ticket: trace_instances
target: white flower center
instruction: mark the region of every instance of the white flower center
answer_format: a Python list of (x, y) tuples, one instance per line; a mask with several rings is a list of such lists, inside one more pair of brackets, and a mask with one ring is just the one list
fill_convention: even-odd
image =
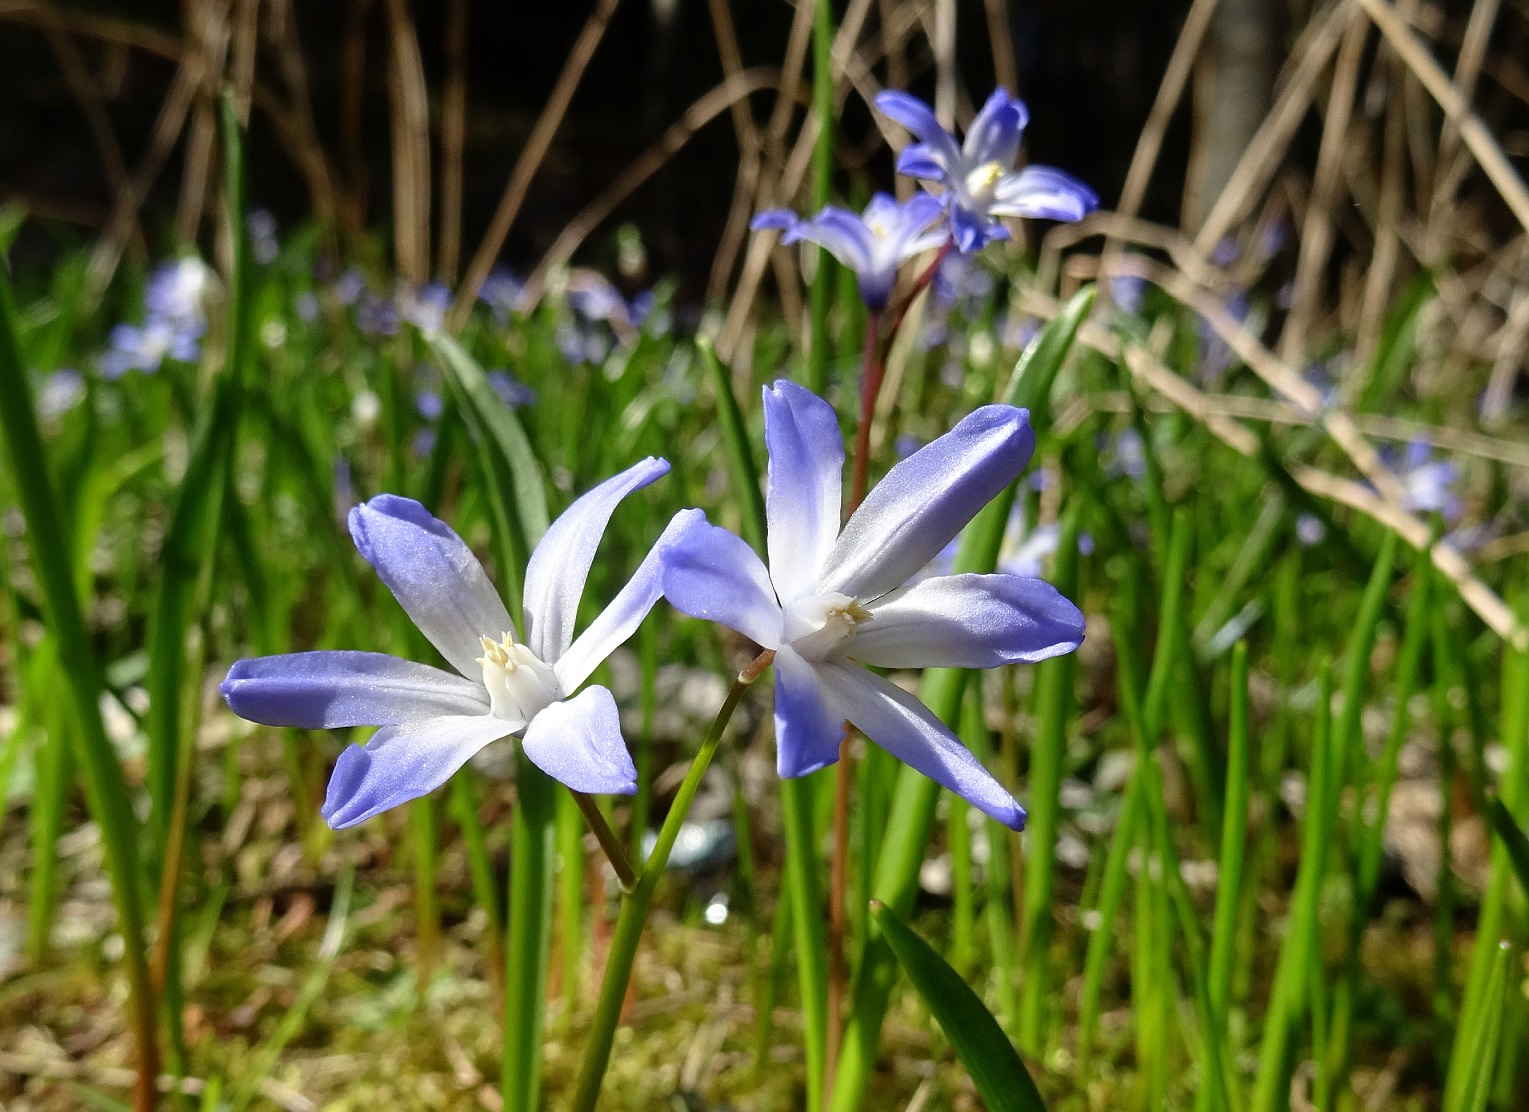
[(889, 233), (890, 229), (886, 223), (877, 219), (873, 219), (867, 222), (867, 228), (876, 238), (881, 239), (885, 238)]
[(981, 165), (967, 174), (965, 181), (968, 192), (975, 200), (984, 201), (990, 199), (994, 185), (1004, 176), (1005, 170), (1002, 164), (996, 161), (991, 161)]
[(804, 597), (788, 605), (784, 612), (783, 635), (799, 655), (808, 661), (819, 662), (839, 650), (852, 639), (858, 627), (873, 616), (856, 600), (838, 592)]
[(485, 654), (476, 661), (482, 668), (483, 680), (491, 701), (491, 713), (497, 717), (526, 724), (540, 711), (563, 697), (554, 670), (530, 651), (526, 646), (515, 641), (512, 633), (505, 632), (498, 642), (486, 636), (479, 638)]

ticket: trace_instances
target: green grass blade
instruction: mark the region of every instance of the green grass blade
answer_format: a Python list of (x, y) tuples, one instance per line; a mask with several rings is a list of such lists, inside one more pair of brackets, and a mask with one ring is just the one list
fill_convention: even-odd
[(883, 903), (872, 904), (875, 923), (902, 968), (950, 1040), (990, 1112), (1043, 1112), (1045, 1105), (1025, 1065), (990, 1012), (957, 972)]
[(1248, 654), (1246, 642), (1239, 642), (1233, 649), (1231, 664), (1227, 785), (1210, 962), (1209, 991), (1215, 1021), (1224, 1031), (1229, 1007), (1237, 928), (1237, 918), (1246, 844), (1250, 783), (1249, 767)]
[(1489, 802), (1488, 816), (1493, 830), (1506, 852), (1513, 870), (1525, 892), (1529, 895), (1529, 839), (1499, 798), (1493, 797)]
[[(1071, 653), (1045, 661), (1037, 666), (1035, 715), (1037, 726), (1030, 758), (1024, 904), (1024, 918), (1019, 931), (1025, 981), (1020, 1006), (1019, 1043), (1032, 1056), (1042, 1053), (1051, 989), (1051, 942), (1054, 919), (1053, 901), (1062, 782), (1065, 774), (1068, 722), (1075, 708), (1074, 680), (1077, 664), (1076, 655)], [(1077, 597), (1079, 573), (1079, 516), (1075, 506), (1062, 520), (1053, 583), (1064, 596)]]
[(100, 826), (124, 948), (124, 962), (128, 979), (130, 1024), (134, 1032), (143, 1107), (152, 1100), (152, 1084), (159, 1071), (154, 997), (144, 950), (144, 910), (138, 849), (139, 832), (122, 769), (102, 722), (99, 699), (104, 683), (83, 615), (72, 572), (74, 565), (59, 514), (25, 364), (18, 341), (16, 314), (9, 278), (0, 267), (0, 422), (9, 458), (11, 482), (27, 525), (26, 539), (48, 627), (57, 644), (58, 657), (74, 703), (81, 744), (79, 758), (92, 815)]
[(294, 1000), (270, 1036), (255, 1049), (249, 1068), (233, 1094), (230, 1105), (233, 1112), (242, 1112), (255, 1097), (260, 1082), (269, 1076), (281, 1052), (301, 1031), (310, 1010), (327, 985), (332, 969), (344, 946), (354, 879), (354, 865), (346, 864), (338, 876), (325, 930), (318, 949), (316, 964), (310, 969)]
[(457, 396), (459, 407), (470, 432), (484, 477), (489, 486), (491, 514), (500, 537), (501, 561), (512, 565), (500, 568), (500, 589), (505, 595), (512, 617), (519, 621), (521, 577), (525, 560), (550, 523), (544, 478), (530, 442), (516, 414), (494, 392), (481, 368), (455, 339), (442, 333), (430, 332), (426, 336)]
[(1494, 1067), (1497, 1060), (1504, 1013), (1507, 1007), (1507, 971), (1511, 947), (1507, 942), (1498, 942), (1496, 946), (1487, 981), (1480, 1012), (1467, 1027), (1467, 1066), (1460, 1099), (1450, 1112), (1485, 1112), (1491, 1092)]
[(740, 501), (741, 535), (758, 553), (766, 550), (765, 523), (765, 505), (757, 467), (749, 444), (743, 416), (733, 391), (729, 371), (722, 363), (709, 339), (701, 335), (696, 342), (715, 391), (719, 431), (726, 451), (732, 490)]
[(1292, 903), (1286, 924), (1264, 1022), (1252, 1103), (1253, 1112), (1277, 1112), (1288, 1089), (1291, 1044), (1308, 1004), (1310, 967), (1319, 933), (1318, 906), (1330, 842), (1332, 814), (1341, 788), (1330, 714), (1332, 683), (1330, 666), (1324, 665), (1319, 678), (1316, 728), (1312, 744), (1313, 760), (1307, 787), (1300, 860)]
[[(1508, 875), (1511, 867), (1506, 847), (1497, 844), (1493, 849), (1487, 889), (1480, 911), (1464, 997), (1457, 1014), (1459, 1018), (1446, 1081), (1445, 1112), (1459, 1112), (1471, 1074), (1470, 1048), (1475, 1026), (1489, 1001), (1489, 981), (1508, 912)], [(1529, 653), (1504, 646), (1502, 669), (1501, 741), (1508, 757), (1496, 794), (1516, 824), (1525, 817), (1529, 769), (1529, 701), (1523, 697), (1529, 686)], [(1515, 609), (1521, 621), (1529, 616), (1529, 591), (1520, 596)]]

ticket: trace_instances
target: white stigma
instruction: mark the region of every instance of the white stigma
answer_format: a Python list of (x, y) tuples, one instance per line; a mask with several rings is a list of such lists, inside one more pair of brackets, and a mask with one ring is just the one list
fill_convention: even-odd
[(491, 701), (491, 712), (495, 717), (526, 724), (540, 711), (563, 697), (554, 670), (523, 645), (516, 642), (512, 633), (506, 631), (498, 642), (487, 636), (479, 638), (485, 654), (476, 661), (482, 668), (483, 681)]
[(983, 200), (990, 199), (993, 187), (1003, 177), (1005, 170), (1003, 165), (994, 160), (981, 165), (967, 174), (965, 181), (968, 192), (974, 199)]
[(855, 599), (839, 593), (827, 593), (800, 598), (785, 608), (783, 635), (799, 655), (810, 662), (819, 662), (840, 650), (851, 640), (860, 625), (871, 619), (872, 615)]

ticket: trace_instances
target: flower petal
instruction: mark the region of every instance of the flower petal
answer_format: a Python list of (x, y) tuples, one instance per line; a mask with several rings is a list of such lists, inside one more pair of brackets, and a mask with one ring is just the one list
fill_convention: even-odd
[(387, 726), (445, 716), (486, 714), (490, 705), (482, 685), (437, 668), (380, 653), (355, 651), (317, 651), (237, 660), (219, 688), (230, 708), (240, 717), (267, 725), (316, 729), (362, 725)]
[(817, 673), (837, 709), (870, 740), (926, 776), (955, 792), (980, 810), (1012, 829), (1023, 830), (1026, 812), (971, 753), (918, 699), (884, 678), (858, 667), (830, 663), (818, 666)]
[(481, 636), (499, 637), (513, 628), (503, 603), (473, 552), (449, 526), (432, 516), (418, 501), (384, 493), (350, 510), (349, 525), (354, 544), (423, 634), (461, 674), (473, 680), (482, 674), (476, 659), (481, 653)]
[(948, 168), (958, 165), (961, 153), (953, 135), (940, 124), (934, 113), (926, 103), (901, 90), (884, 90), (874, 98), (875, 107), (913, 134), (928, 150), (930, 154)]
[(750, 221), (750, 229), (754, 231), (769, 230), (788, 230), (795, 226), (799, 221), (798, 215), (790, 210), (777, 208), (758, 212)]
[(352, 745), (340, 755), (329, 783), (321, 815), (334, 830), (349, 827), (404, 802), (425, 795), (449, 779), (469, 759), (487, 745), (514, 732), (516, 723), (487, 714), (474, 716), (446, 716), (420, 722), (390, 726), (378, 731), (365, 746)]
[(717, 622), (739, 632), (767, 649), (779, 645), (783, 617), (767, 572), (756, 553), (735, 534), (705, 522), (704, 517), (687, 529), (662, 551), (662, 586), (664, 595), (675, 608), (692, 617)]
[(943, 183), (948, 179), (949, 171), (939, 155), (928, 144), (916, 143), (905, 147), (898, 155), (895, 169), (898, 174), (919, 180)]
[(1052, 586), (1042, 580), (1006, 575), (965, 574), (928, 579), (885, 596), (870, 606), (871, 620), (862, 625), (848, 647), (847, 654), (867, 664), (888, 668), (952, 667), (988, 668), (1015, 663), (1031, 663), (1074, 650), (1084, 638), (1084, 619), (1079, 609)]
[(980, 250), (990, 242), (1008, 240), (1009, 234), (1008, 229), (984, 213), (976, 212), (960, 204), (952, 203), (950, 207), (950, 221), (952, 233), (958, 251), (962, 254), (971, 254)]
[(1012, 96), (1001, 87), (994, 90), (966, 132), (962, 154), (967, 165), (975, 167), (994, 161), (1005, 169), (1012, 167), (1018, 154), (1023, 131), (1029, 120), (1028, 109), (1022, 100)]
[(778, 774), (784, 779), (806, 775), (837, 762), (844, 733), (844, 715), (832, 707), (814, 668), (786, 643), (777, 650), (773, 664), (775, 671), (775, 723)]
[(562, 691), (574, 692), (608, 656), (631, 636), (662, 594), (663, 550), (692, 526), (705, 523), (704, 513), (696, 508), (677, 513), (626, 584), (553, 665)]
[(904, 584), (942, 549), (986, 503), (1020, 474), (1032, 454), (1035, 439), (1025, 410), (1005, 405), (988, 405), (973, 412), (945, 434), (896, 464), (872, 491), (846, 525), (824, 567), (817, 589), (822, 592), (839, 592), (863, 600), (874, 600)]
[(636, 770), (621, 733), (619, 715), (612, 693), (606, 687), (592, 686), (569, 699), (551, 704), (533, 718), (522, 739), (523, 752), (543, 771), (575, 791), (593, 794), (633, 794), (636, 790)]
[(771, 576), (780, 599), (785, 603), (815, 589), (817, 577), (839, 534), (842, 497), (844, 450), (836, 413), (826, 401), (788, 380), (780, 380), (763, 390), (765, 437), (768, 452), (767, 515), (767, 543)]
[(1043, 166), (1029, 166), (1018, 174), (1005, 176), (994, 187), (994, 203), (989, 207), (993, 214), (1070, 222), (1080, 220), (1098, 207), (1098, 197), (1095, 192), (1063, 171)]
[(864, 271), (869, 264), (872, 234), (858, 215), (842, 208), (827, 206), (812, 219), (799, 222), (787, 228), (780, 242), (787, 244), (805, 240), (819, 245), (826, 249), (841, 263), (856, 273)]
[(527, 646), (541, 659), (552, 664), (569, 647), (582, 593), (594, 555), (616, 506), (627, 494), (646, 486), (670, 471), (667, 461), (650, 456), (595, 487), (573, 502), (548, 528), (529, 559), (525, 581), (524, 604)]

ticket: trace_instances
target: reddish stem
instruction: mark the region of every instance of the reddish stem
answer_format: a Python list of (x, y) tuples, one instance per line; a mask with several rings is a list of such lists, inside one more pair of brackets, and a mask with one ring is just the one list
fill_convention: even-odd
[[(827, 1044), (825, 1050), (825, 1085), (831, 1094), (842, 1033), (843, 1001), (847, 990), (848, 974), (845, 957), (846, 917), (845, 896), (848, 886), (849, 801), (852, 772), (849, 726), (847, 722), (835, 771), (833, 815), (833, 852), (830, 863), (829, 908), (829, 978), (827, 1008)], [(880, 310), (870, 309), (867, 318), (859, 413), (854, 444), (851, 491), (845, 517), (851, 516), (864, 499), (868, 484), (869, 439), (876, 404), (885, 372), (880, 356)]]
[(900, 331), (905, 316), (918, 296), (929, 286), (942, 264), (954, 247), (954, 240), (947, 240), (934, 259), (915, 281), (913, 285), (890, 314), (891, 325), (888, 331), (888, 346)]

